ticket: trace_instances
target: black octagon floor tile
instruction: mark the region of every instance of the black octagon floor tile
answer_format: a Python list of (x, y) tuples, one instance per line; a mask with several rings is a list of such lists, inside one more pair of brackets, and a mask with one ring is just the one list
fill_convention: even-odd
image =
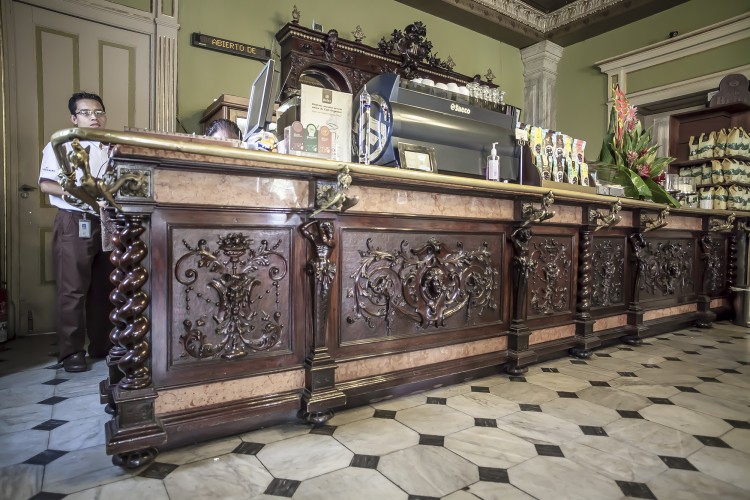
[(381, 410), (377, 409), (379, 410), (375, 410), (373, 417), (375, 418), (394, 419), (396, 415), (396, 411), (386, 410)]
[(542, 367), (542, 372), (549, 373), (559, 373), (559, 369), (555, 368), (544, 367), (543, 369)]
[(489, 393), (490, 391), (489, 387), (471, 386), (471, 392), (485, 393)]
[(683, 386), (676, 386), (674, 387), (682, 392), (691, 393), (698, 393), (700, 392), (693, 387)]
[(608, 353), (596, 353), (594, 354), (598, 357), (610, 357), (612, 356)]
[(497, 423), (496, 419), (486, 418), (475, 418), (475, 426), (486, 427), (497, 427)]
[(588, 381), (592, 386), (597, 387), (611, 387), (609, 383), (605, 381)]
[(139, 474), (140, 477), (152, 478), (161, 480), (165, 478), (173, 471), (178, 467), (178, 465), (170, 464), (166, 463), (154, 462), (149, 467)]
[(680, 358), (676, 357), (666, 357), (663, 359), (667, 360), (672, 361), (684, 361)]
[(676, 469), (694, 471), (699, 470), (693, 466), (686, 458), (679, 457), (663, 456), (658, 456), (669, 468)]
[(256, 455), (265, 445), (261, 443), (243, 442), (234, 449), (232, 453), (251, 455)]
[(578, 398), (578, 395), (574, 392), (561, 391), (557, 391), (558, 396), (561, 398)]
[(581, 365), (585, 365), (589, 364), (585, 361), (583, 360), (570, 360), (571, 365), (572, 364)]
[(50, 431), (68, 422), (68, 421), (64, 420), (50, 419), (32, 428), (32, 429), (37, 430), (41, 430)]
[(55, 460), (68, 453), (67, 451), (56, 450), (52, 449), (48, 449), (30, 458), (22, 463), (28, 464), (37, 465), (47, 465)]
[(720, 369), (721, 371), (725, 373), (740, 374), (741, 372), (737, 371), (739, 370), (731, 369)]
[(274, 478), (266, 489), (264, 493), (268, 495), (291, 498), (294, 494), (301, 483), (301, 481), (289, 479)]
[(643, 419), (643, 418), (638, 411), (624, 410), (616, 410), (621, 417), (626, 418)]
[(66, 494), (63, 494), (47, 492), (42, 491), (33, 496), (28, 499), (31, 500), (58, 500), (63, 498), (67, 496)]
[(625, 371), (621, 372), (617, 372), (620, 376), (625, 377), (637, 377), (637, 375), (633, 372), (628, 372)]
[(311, 429), (309, 434), (332, 436), (338, 426), (324, 425), (320, 426), (316, 426)]
[(724, 419), (724, 420), (735, 428), (746, 429), (750, 429), (750, 422), (744, 421), (734, 420), (728, 419)]
[(508, 483), (510, 482), (508, 474), (506, 469), (495, 468), (487, 467), (478, 467), (479, 471), (479, 475), (480, 481), (494, 482), (499, 483)]
[(442, 405), (446, 405), (447, 403), (447, 398), (432, 397), (428, 397), (426, 402), (427, 404)]
[(532, 404), (519, 404), (521, 411), (529, 411), (542, 412), (540, 405)]
[(669, 405), (673, 405), (675, 404), (668, 399), (666, 398), (651, 397), (647, 397), (652, 403), (657, 404)]
[(379, 461), (380, 456), (366, 455), (361, 455), (355, 454), (351, 461), (350, 466), (355, 467), (372, 469), (376, 469)]
[(444, 446), (444, 436), (432, 435), (420, 434), (419, 445), (437, 446)]
[(627, 497), (640, 498), (653, 500), (657, 500), (657, 498), (645, 483), (640, 483), (616, 480), (617, 485), (619, 486), (623, 494)]
[(713, 377), (705, 377), (699, 376), (698, 378), (706, 382), (721, 383), (721, 381)]
[[(527, 382), (526, 378), (521, 376), (512, 376), (508, 379), (512, 382)], [(476, 391), (479, 392), (483, 392), (481, 391)]]
[(595, 426), (591, 426), (579, 425), (584, 435), (597, 436), (607, 437), (608, 435), (605, 430), (601, 427)]
[(538, 455), (542, 456), (559, 457), (565, 457), (560, 447), (555, 445), (543, 444), (535, 444), (536, 452), (537, 450)]
[(53, 396), (37, 403), (37, 404), (41, 404), (54, 405), (60, 402), (64, 401), (69, 398), (57, 396)]
[(70, 379), (56, 378), (42, 383), (44, 385), (53, 385), (53, 386), (61, 384), (69, 380)]
[(727, 448), (732, 448), (728, 444), (718, 437), (704, 436), (695, 435), (694, 437), (700, 441), (700, 442), (706, 446), (714, 447)]

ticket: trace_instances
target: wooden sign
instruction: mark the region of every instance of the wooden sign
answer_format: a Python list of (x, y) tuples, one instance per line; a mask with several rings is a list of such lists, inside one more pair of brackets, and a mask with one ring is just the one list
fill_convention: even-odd
[(265, 61), (271, 58), (271, 51), (267, 49), (229, 40), (194, 32), (191, 37), (191, 44), (194, 46), (248, 58)]

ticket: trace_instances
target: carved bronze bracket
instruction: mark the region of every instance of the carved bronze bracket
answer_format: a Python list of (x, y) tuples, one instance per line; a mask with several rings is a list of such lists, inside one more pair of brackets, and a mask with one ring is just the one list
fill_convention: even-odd
[[(126, 197), (146, 197), (150, 195), (150, 175), (147, 171), (133, 169), (107, 173), (103, 178), (96, 178), (91, 173), (89, 158), (90, 147), (83, 148), (78, 139), (74, 139), (71, 144), (72, 150), (67, 155), (67, 162), (61, 162), (62, 171), (60, 175), (60, 183), (63, 189), (70, 194), (63, 197), (69, 203), (81, 207), (86, 203), (95, 213), (99, 213), (100, 206), (98, 201), (104, 200), (121, 212), (122, 208), (115, 200), (116, 193), (122, 190)], [(79, 169), (83, 175), (78, 180), (77, 173)]]
[(657, 217), (652, 217), (645, 214), (641, 214), (640, 221), (641, 228), (641, 232), (647, 232), (658, 229), (664, 227), (668, 225), (667, 217), (669, 214), (669, 208), (665, 208), (660, 211)]
[(311, 215), (312, 217), (325, 210), (338, 211), (342, 212), (356, 205), (359, 201), (359, 197), (348, 197), (347, 192), (352, 182), (352, 179), (347, 165), (343, 165), (339, 171), (336, 183), (331, 183), (319, 181), (316, 187), (316, 209)]
[(554, 204), (554, 195), (552, 191), (550, 191), (544, 195), (540, 208), (536, 208), (530, 203), (524, 203), (522, 206), (522, 211), (521, 215), (522, 223), (521, 227), (527, 227), (533, 224), (540, 223), (555, 216), (555, 212), (550, 210), (551, 205)]
[(722, 218), (717, 217), (713, 217), (709, 219), (709, 225), (708, 232), (721, 232), (730, 231), (733, 227), (736, 216), (733, 211), (724, 221)]
[(598, 209), (592, 210), (589, 214), (589, 224), (595, 225), (594, 231), (597, 231), (601, 229), (607, 229), (617, 224), (621, 219), (619, 213), (622, 209), (622, 205), (619, 199), (610, 206), (609, 213), (605, 215)]

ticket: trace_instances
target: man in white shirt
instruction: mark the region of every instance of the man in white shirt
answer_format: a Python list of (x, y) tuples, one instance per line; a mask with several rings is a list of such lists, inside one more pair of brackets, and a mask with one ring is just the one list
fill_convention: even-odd
[[(58, 208), (53, 227), (53, 254), (57, 287), (57, 302), (56, 325), (58, 340), (58, 358), (67, 372), (80, 372), (88, 369), (85, 357), (85, 340), (87, 335), (89, 340), (88, 352), (91, 358), (101, 358), (107, 355), (111, 346), (109, 338), (112, 326), (108, 316), (113, 307), (108, 297), (112, 287), (109, 277), (113, 267), (109, 260), (109, 254), (102, 251), (100, 216), (85, 205), (75, 206), (63, 200), (65, 193), (59, 181), (62, 170), (56, 159), (51, 143), (47, 143), (43, 151), (39, 180), (41, 191), (49, 196), (51, 204)], [(106, 112), (101, 98), (95, 94), (80, 92), (72, 95), (68, 104), (71, 122), (78, 128), (103, 128), (106, 124)], [(108, 167), (109, 159), (108, 148), (99, 142), (82, 141), (81, 146), (89, 148), (89, 160), (91, 175), (101, 178)]]

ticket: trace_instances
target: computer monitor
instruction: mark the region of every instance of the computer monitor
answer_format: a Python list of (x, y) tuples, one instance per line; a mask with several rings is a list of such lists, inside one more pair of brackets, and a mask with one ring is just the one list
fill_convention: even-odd
[(266, 63), (253, 83), (251, 87), (247, 116), (247, 123), (243, 141), (247, 141), (250, 136), (265, 127), (266, 123), (271, 121), (273, 110), (273, 105), (274, 59), (269, 59)]

